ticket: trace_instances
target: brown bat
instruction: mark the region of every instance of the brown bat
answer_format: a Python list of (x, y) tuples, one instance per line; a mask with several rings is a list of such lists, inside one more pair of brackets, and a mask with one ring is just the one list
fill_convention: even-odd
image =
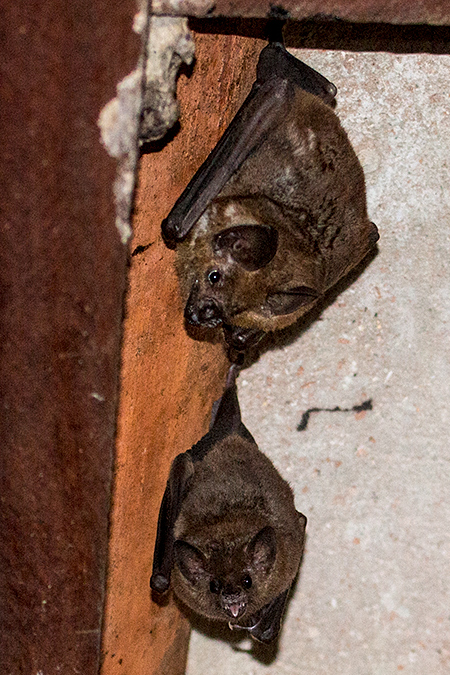
[(282, 43), (281, 29), (277, 39), (262, 50), (257, 67), (257, 78), (249, 95), (217, 145), (195, 175), (162, 224), (163, 237), (168, 246), (177, 248), (177, 269), (185, 302), (185, 318), (189, 324), (211, 328), (222, 324), (229, 345), (243, 350), (264, 333), (287, 327), (310, 309), (325, 292), (362, 260), (374, 246), (379, 236), (376, 226), (368, 220), (363, 170), (346, 134), (331, 107), (337, 90), (326, 78), (288, 53)]
[(232, 365), (227, 387), (213, 416), (210, 431), (190, 449), (174, 458), (160, 510), (151, 579), (151, 588), (158, 593), (165, 593), (170, 586), (181, 601), (197, 613), (214, 620), (228, 622), (231, 628), (244, 628), (258, 641), (271, 643), (278, 635), (289, 590), (298, 570), (303, 550), (306, 517), (295, 509), (292, 490), (270, 461), (258, 448), (251, 434), (242, 423)]

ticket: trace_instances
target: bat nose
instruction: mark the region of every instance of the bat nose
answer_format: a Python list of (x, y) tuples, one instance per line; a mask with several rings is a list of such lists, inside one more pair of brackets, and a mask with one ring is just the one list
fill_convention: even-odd
[(212, 328), (218, 326), (222, 321), (222, 312), (217, 302), (211, 298), (206, 298), (195, 301), (188, 300), (185, 310), (185, 318), (191, 325)]

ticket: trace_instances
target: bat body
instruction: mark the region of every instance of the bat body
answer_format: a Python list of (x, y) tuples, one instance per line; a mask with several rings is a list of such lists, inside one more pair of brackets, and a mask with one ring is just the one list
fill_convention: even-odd
[(363, 259), (378, 239), (378, 231), (367, 215), (364, 174), (347, 135), (329, 104), (333, 102), (337, 89), (321, 75), (289, 54), (281, 43), (273, 42), (262, 51), (257, 68), (257, 78), (249, 95), (216, 147), (195, 175), (161, 226), (166, 244), (177, 247), (177, 268), (185, 303), (185, 318), (192, 325), (208, 327), (224, 326), (227, 339), (232, 346), (245, 349), (260, 333), (285, 328), (311, 308), (320, 296)]
[(303, 549), (306, 518), (295, 509), (292, 491), (267, 457), (260, 452), (253, 438), (241, 421), (235, 383), (231, 382), (225, 391), (209, 431), (197, 444), (174, 460), (161, 507), (155, 548), (151, 586), (156, 592), (165, 592), (170, 585), (180, 600), (197, 613), (214, 620), (229, 622), (230, 627), (245, 628), (257, 640), (268, 643), (277, 636), (290, 586), (298, 570)]

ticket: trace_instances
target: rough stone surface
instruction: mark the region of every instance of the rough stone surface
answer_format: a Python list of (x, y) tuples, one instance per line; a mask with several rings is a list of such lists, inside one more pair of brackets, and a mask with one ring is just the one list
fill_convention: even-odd
[[(354, 282), (345, 285), (316, 319), (276, 349), (269, 351), (240, 376), (239, 391), (244, 420), (260, 445), (295, 489), (297, 507), (309, 517), (308, 538), (300, 577), (288, 609), (278, 652), (257, 647), (249, 654), (250, 643), (226, 631), (218, 634), (207, 628), (193, 632), (187, 671), (189, 675), (259, 675), (263, 673), (294, 675), (393, 675), (400, 672), (410, 675), (443, 675), (450, 670), (450, 553), (449, 518), (450, 452), (447, 440), (450, 417), (448, 402), (450, 374), (449, 227), (450, 198), (449, 183), (450, 125), (448, 79), (450, 60), (448, 55), (330, 52), (295, 50), (296, 54), (330, 78), (338, 87), (338, 113), (365, 168), (370, 214), (380, 231), (379, 253)], [(361, 413), (323, 412), (312, 414), (305, 432), (295, 429), (307, 408), (348, 408), (372, 398), (373, 410)]]

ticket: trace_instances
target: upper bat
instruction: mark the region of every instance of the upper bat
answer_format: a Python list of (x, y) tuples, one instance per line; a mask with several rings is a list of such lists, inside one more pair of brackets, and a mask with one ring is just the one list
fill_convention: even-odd
[(161, 227), (167, 244), (178, 248), (177, 268), (186, 302), (185, 317), (190, 324), (213, 327), (223, 323), (230, 344), (244, 349), (258, 333), (282, 328), (290, 324), (311, 308), (318, 298), (361, 260), (378, 241), (378, 228), (368, 219), (363, 171), (346, 134), (331, 107), (337, 89), (327, 79), (288, 53), (281, 43), (275, 42), (262, 49), (257, 68), (257, 77), (250, 93), (217, 145), (192, 179)]
[(196, 612), (212, 619), (230, 622), (230, 627), (245, 628), (256, 639), (263, 642), (271, 642), (278, 634), (289, 589), (298, 570), (303, 548), (306, 518), (295, 509), (292, 491), (267, 457), (260, 452), (251, 434), (242, 423), (232, 370), (231, 378), (213, 419), (210, 430), (197, 444), (174, 459), (160, 510), (151, 581), (152, 588), (159, 593), (164, 592), (171, 586), (180, 600)]

